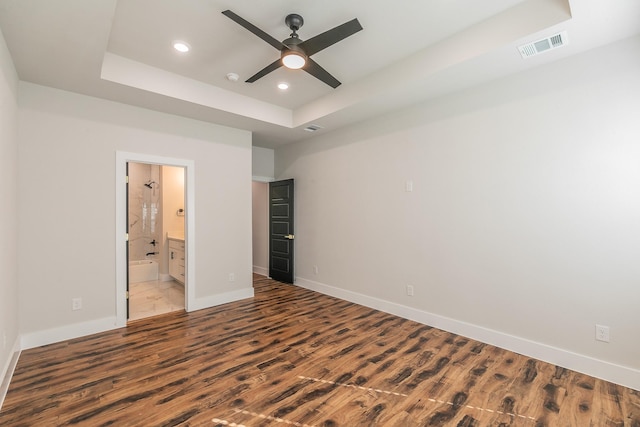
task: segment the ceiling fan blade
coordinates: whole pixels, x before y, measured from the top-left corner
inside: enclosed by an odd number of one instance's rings
[[[248,83],[252,83],[270,73],[274,71],[282,66],[282,62],[280,58],[275,61],[245,81]]]
[[[363,29],[363,28],[357,19],[354,19],[345,23],[300,43],[298,46],[309,56],[310,56],[344,39]]]
[[[342,83],[339,81],[318,64],[309,57],[306,62],[302,69],[325,83],[335,89]]]
[[[284,44],[268,34],[249,22],[239,16],[230,10],[226,10],[221,13],[223,14],[237,23],[257,36],[271,45],[276,49],[281,50],[286,47]]]

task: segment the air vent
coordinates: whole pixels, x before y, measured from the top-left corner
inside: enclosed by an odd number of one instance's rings
[[[540,40],[524,45],[518,47],[519,52],[523,58],[527,58],[568,44],[568,39],[566,31],[562,32]]]
[[[318,130],[322,129],[322,127],[318,125],[314,124],[308,126],[307,127],[303,129],[308,132],[314,132]]]

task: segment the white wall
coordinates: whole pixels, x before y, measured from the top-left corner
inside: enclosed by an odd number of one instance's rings
[[[274,150],[260,147],[252,147],[252,173],[254,181],[267,182],[272,181],[274,176]]]
[[[184,214],[185,204],[185,194],[184,190],[185,180],[185,170],[183,167],[167,166],[162,166],[162,172],[163,198],[162,202],[164,211],[163,220],[164,229],[169,235],[179,237],[184,236],[185,226],[185,218]],[[183,210],[182,215],[177,214],[179,208]]]
[[[252,183],[252,211],[253,263],[253,272],[267,276],[269,271],[269,201],[268,197],[269,183],[255,182]]]
[[[4,398],[7,384],[4,379],[9,379],[9,372],[13,368],[12,357],[18,348],[19,321],[18,308],[18,259],[17,255],[18,241],[18,150],[17,99],[18,81],[15,69],[1,32],[0,34],[0,203],[2,207],[0,211],[0,369],[0,407]]]
[[[205,123],[21,82],[19,88],[19,210],[21,218],[19,230],[20,318],[23,344],[36,345],[52,336],[59,338],[106,328],[115,321],[116,304],[115,239],[116,228],[115,195],[116,151],[146,154],[193,161],[195,174],[195,228],[197,235],[194,257],[197,282],[195,296],[201,306],[221,295],[252,295],[251,242],[251,136],[249,132]],[[74,296],[83,298],[83,310],[71,311],[71,300]],[[229,282],[230,272],[235,273],[236,281]]]
[[[276,150],[276,177],[296,179],[296,264],[297,284],[374,306],[597,376],[640,389],[640,145],[640,56],[628,54],[640,51],[640,38],[637,37],[408,110]],[[609,344],[594,341],[594,324],[609,325],[612,339]],[[415,287],[415,297],[406,296],[406,284]],[[412,181],[413,192],[405,192],[407,181]]]
[[[158,247],[161,261],[160,272],[166,280],[172,279],[168,276],[169,254],[167,234],[173,237],[185,237],[185,214],[186,210],[185,199],[185,168],[173,166],[162,166],[162,207],[163,228],[162,235]],[[178,209],[183,209],[182,216],[177,215]]]
[[[269,210],[268,199],[268,182],[274,181],[274,150],[260,147],[253,147],[252,152],[253,193],[252,200],[252,219],[253,223],[252,232],[253,239],[252,243],[253,249],[253,271],[259,274],[268,275],[269,265],[268,250],[269,252],[268,221]]]

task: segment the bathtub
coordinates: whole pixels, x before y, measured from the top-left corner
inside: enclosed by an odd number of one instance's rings
[[[129,283],[133,283],[149,281],[154,281],[158,280],[158,262],[151,260],[135,260],[129,262]]]

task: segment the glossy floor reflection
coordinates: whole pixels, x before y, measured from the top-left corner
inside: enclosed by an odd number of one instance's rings
[[[0,426],[132,426],[367,427],[640,427],[640,392],[423,324],[264,277],[254,276],[254,297],[185,313],[180,311],[133,322],[125,327],[21,351],[0,415]]]
[[[131,283],[129,287],[129,321],[136,320],[157,315],[179,310],[184,310],[185,307],[184,286],[176,281],[150,281],[146,282]]]

